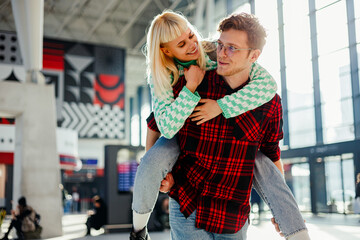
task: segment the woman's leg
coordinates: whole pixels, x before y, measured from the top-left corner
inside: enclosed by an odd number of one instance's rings
[[[307,232],[307,229],[295,199],[289,187],[287,186],[283,177],[279,170],[271,160],[262,153],[258,151],[255,162],[253,186],[258,193],[269,207],[280,229],[287,239],[310,239]],[[294,238],[300,236],[302,238]]]
[[[132,205],[134,230],[136,231],[140,230],[147,225],[148,219],[155,205],[159,192],[161,182],[168,172],[170,172],[176,161],[179,155],[180,151],[176,137],[168,139],[161,137],[156,142],[146,153],[142,159],[136,173],[133,194],[133,201]]]

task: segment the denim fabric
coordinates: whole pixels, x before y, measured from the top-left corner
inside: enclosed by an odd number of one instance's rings
[[[133,193],[133,199],[132,208],[136,213],[143,214],[152,212],[159,194],[159,190],[161,182],[168,172],[170,172],[176,161],[179,155],[180,151],[176,136],[170,140],[163,137],[159,138],[153,146],[149,149],[141,160],[140,165],[138,166],[135,178]]]
[[[174,199],[170,198],[169,206],[170,214],[170,219],[171,239],[174,240],[246,240],[247,231],[249,224],[247,220],[241,230],[234,234],[219,234],[208,232],[203,229],[195,228],[196,214],[196,210],[186,219],[180,211],[180,206]]]
[[[286,184],[280,172],[270,159],[260,152],[258,152],[255,162],[253,186],[258,193],[269,207],[276,221],[279,225],[280,229],[286,237],[292,236],[298,232],[306,229],[305,224],[292,193]],[[132,209],[139,214],[144,214],[152,211],[156,202],[158,195],[161,181],[173,167],[179,155],[180,151],[176,137],[169,139],[161,137],[150,150],[146,152],[137,170],[134,187]]]
[[[286,238],[299,232],[306,229],[305,224],[295,199],[291,191],[287,185],[280,171],[271,160],[262,153],[258,151],[256,158],[254,171],[253,186],[260,196],[269,207],[280,229]]]

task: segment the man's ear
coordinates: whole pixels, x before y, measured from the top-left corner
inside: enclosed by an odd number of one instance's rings
[[[160,48],[163,53],[169,57],[171,57],[172,59],[173,55],[169,50],[169,49],[165,47],[162,47]]]
[[[250,57],[250,61],[253,63],[256,62],[259,57],[261,53],[261,50],[257,49],[253,50],[252,50]]]

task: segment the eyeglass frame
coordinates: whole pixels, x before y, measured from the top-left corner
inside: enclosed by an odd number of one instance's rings
[[[227,46],[222,43],[221,43],[218,41],[215,42],[215,44],[218,52],[219,50],[219,52],[223,49],[224,49],[224,53],[228,56],[232,56],[235,52],[243,50],[254,50],[254,48],[236,48],[233,46]],[[230,48],[233,48],[231,51]],[[220,46],[220,50],[219,48]]]

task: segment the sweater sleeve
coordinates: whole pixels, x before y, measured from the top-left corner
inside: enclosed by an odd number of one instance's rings
[[[163,135],[165,137],[170,139],[181,129],[184,124],[186,119],[190,116],[200,99],[198,92],[192,93],[185,85],[175,100],[172,89],[166,92],[161,99],[156,97],[154,93],[154,89],[152,84],[150,84],[153,101],[153,109],[155,118],[158,128]]]
[[[254,63],[251,70],[250,75],[250,82],[245,87],[234,93],[217,100],[217,102],[222,110],[225,118],[229,118],[237,116],[242,114],[248,111],[256,108],[271,100],[275,96],[277,89],[277,84],[273,78],[263,67],[256,63]]]

